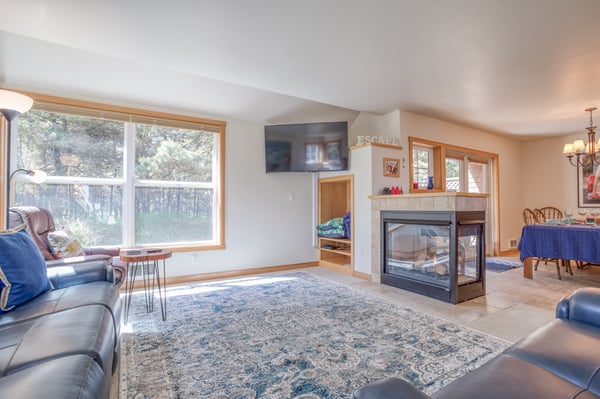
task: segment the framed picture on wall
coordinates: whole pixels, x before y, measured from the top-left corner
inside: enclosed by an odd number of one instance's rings
[[[400,175],[399,165],[400,161],[399,159],[389,158],[384,158],[383,163],[384,163],[383,168],[384,166],[384,176],[395,177],[399,177]]]
[[[600,169],[597,164],[593,164],[579,168],[577,168],[578,198],[578,207],[583,207],[600,208]]]

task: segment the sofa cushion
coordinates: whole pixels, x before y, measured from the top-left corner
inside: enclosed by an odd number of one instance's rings
[[[103,370],[106,375],[111,375],[117,338],[112,316],[107,308],[102,305],[87,305],[49,314],[25,321],[0,327],[0,375],[12,373],[16,371],[46,362],[51,359],[76,354],[86,355],[94,359]]]
[[[596,395],[600,396],[600,369],[596,374],[592,380],[589,385],[589,386],[588,390]]]
[[[0,378],[0,398],[21,398],[83,399],[102,398],[108,397],[109,383],[101,368],[90,357],[83,355],[73,355],[51,360],[33,367],[27,368]]]
[[[6,326],[31,320],[56,312],[61,312],[70,309],[84,307],[90,305],[100,305],[106,308],[110,313],[112,318],[114,334],[117,338],[115,345],[118,345],[120,333],[120,324],[122,308],[122,303],[120,299],[119,292],[115,285],[104,281],[98,281],[85,284],[79,284],[60,289],[49,291],[37,297],[33,300],[0,317],[0,328]]]
[[[489,399],[528,399],[535,398],[554,399],[574,398],[582,392],[581,388],[549,372],[542,368],[528,362],[512,356],[502,354],[475,370],[444,387],[432,397],[436,399],[461,399],[478,397]]]
[[[11,230],[0,232],[0,286],[1,290],[0,299],[0,313],[6,312],[31,300],[51,288],[46,272],[46,263],[37,247],[25,229],[25,224]]]
[[[536,365],[582,388],[586,388],[593,377],[600,367],[600,329],[592,325],[571,320],[557,319],[539,329],[521,341],[506,350],[505,353]]]

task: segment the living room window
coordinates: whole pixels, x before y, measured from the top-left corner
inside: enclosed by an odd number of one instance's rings
[[[49,209],[58,224],[67,225],[88,245],[159,246],[172,248],[189,249],[219,248],[223,246],[223,208],[221,191],[223,184],[223,152],[225,123],[181,116],[87,103],[83,105],[67,100],[55,102],[36,99],[34,108],[20,117],[14,147],[13,168],[40,169],[48,174],[46,181],[38,186],[17,173],[13,181],[13,205],[32,205]]]

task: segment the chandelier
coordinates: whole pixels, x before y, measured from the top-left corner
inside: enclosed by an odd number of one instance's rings
[[[584,140],[579,139],[574,141],[573,143],[568,143],[564,145],[563,152],[571,164],[576,167],[593,166],[595,164],[600,164],[600,140],[596,144],[595,137],[595,132],[596,126],[593,125],[592,112],[598,108],[592,107],[584,110],[590,114],[590,123],[589,127],[586,127],[588,138],[588,142],[584,144]]]

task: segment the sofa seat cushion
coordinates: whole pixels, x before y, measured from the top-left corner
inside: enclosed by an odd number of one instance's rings
[[[119,332],[122,305],[119,296],[119,291],[114,284],[104,281],[98,281],[85,284],[75,285],[60,289],[49,291],[37,297],[33,300],[0,317],[0,327],[32,319],[56,312],[95,304],[105,306],[111,313],[114,319],[115,326]]]
[[[542,368],[521,359],[506,354],[502,354],[480,367],[446,386],[436,393],[432,398],[439,399],[459,399],[472,398],[501,399],[522,399],[541,398],[548,399],[583,398],[580,394],[585,392],[582,388],[563,379]],[[586,398],[599,398],[588,393]]]
[[[62,399],[81,399],[108,398],[109,384],[102,370],[94,360],[84,355],[75,355],[54,359],[0,378],[0,397],[4,398],[33,399],[43,398]]]
[[[60,311],[25,321],[0,327],[0,375],[5,375],[59,357],[76,354],[83,354],[89,356],[97,362],[107,375],[112,375],[113,360],[115,348],[118,344],[112,315],[104,305],[87,305]]]
[[[600,329],[589,324],[571,320],[556,319],[508,349],[505,353],[532,363],[582,388],[587,388],[592,378],[600,368]]]

